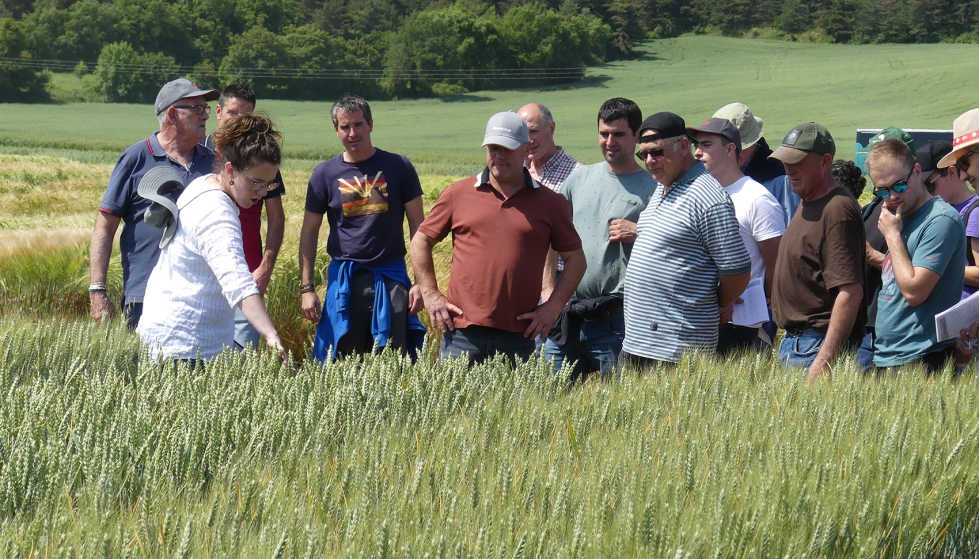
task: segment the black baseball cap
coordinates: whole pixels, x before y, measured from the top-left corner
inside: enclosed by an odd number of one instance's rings
[[[916,162],[920,165],[921,173],[921,181],[926,181],[930,175],[938,169],[937,166],[940,160],[952,151],[952,144],[947,141],[932,141],[923,146],[916,151]]]
[[[684,120],[679,116],[670,112],[660,112],[646,118],[641,125],[639,129],[639,143],[649,142],[661,139],[669,138],[686,135],[686,129]],[[657,131],[654,133],[649,133],[644,135],[643,132],[651,129]]]

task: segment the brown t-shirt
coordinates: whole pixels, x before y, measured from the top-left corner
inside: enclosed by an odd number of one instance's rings
[[[859,204],[844,187],[837,187],[827,196],[811,202],[802,202],[800,208],[789,224],[781,241],[775,268],[772,301],[773,320],[785,330],[815,330],[825,333],[828,328],[832,309],[840,286],[855,283],[862,285],[864,280],[865,234]],[[862,336],[866,322],[866,302],[862,302],[850,336]]]
[[[515,316],[535,310],[539,303],[544,265],[549,246],[561,253],[581,249],[581,241],[573,225],[568,200],[547,188],[540,188],[524,170],[526,186],[507,199],[487,183],[488,173],[485,169],[482,174],[452,183],[442,193],[427,217],[418,228],[423,234],[440,241],[453,232],[453,255],[447,299],[463,310],[463,315],[454,318],[454,327],[461,328],[476,324],[514,332],[524,332],[530,321],[518,321]]]

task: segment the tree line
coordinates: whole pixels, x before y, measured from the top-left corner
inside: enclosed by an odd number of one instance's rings
[[[456,0],[248,0],[0,0],[0,100],[43,100],[46,76],[39,61],[71,61],[80,76],[92,75],[88,82],[92,99],[137,102],[151,101],[162,82],[184,75],[207,87],[234,81],[249,83],[264,98],[329,99],[351,89],[374,98],[398,98],[454,94],[490,88],[530,86],[582,79],[585,67],[631,54],[634,41],[693,33],[844,43],[874,43],[979,42],[979,0]],[[13,59],[29,61],[20,67]]]

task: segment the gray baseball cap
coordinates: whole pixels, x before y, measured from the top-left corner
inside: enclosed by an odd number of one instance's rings
[[[206,101],[212,101],[220,98],[220,92],[217,90],[199,90],[195,84],[184,78],[180,78],[169,82],[164,85],[158,94],[155,104],[155,114],[159,115],[163,111],[178,100],[190,97],[203,96]]]
[[[515,150],[529,141],[529,132],[526,124],[518,114],[512,111],[496,113],[488,120],[482,146],[493,145],[499,145],[511,150]]]
[[[176,232],[177,226],[178,209],[176,203],[185,188],[180,176],[175,169],[168,165],[162,165],[153,168],[146,173],[140,181],[137,189],[138,195],[153,202],[144,212],[144,222],[148,225],[165,230],[158,247],[162,248],[168,244]]]

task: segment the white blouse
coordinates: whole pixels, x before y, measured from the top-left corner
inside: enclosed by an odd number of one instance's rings
[[[245,260],[237,206],[231,198],[206,179],[214,175],[206,175],[192,181],[176,202],[179,212],[177,229],[173,238],[164,248],[148,280],[142,313],[137,330],[147,347],[152,362],[161,358],[186,359],[208,359],[217,355],[226,347],[234,344],[234,309],[246,296],[260,293]]]

